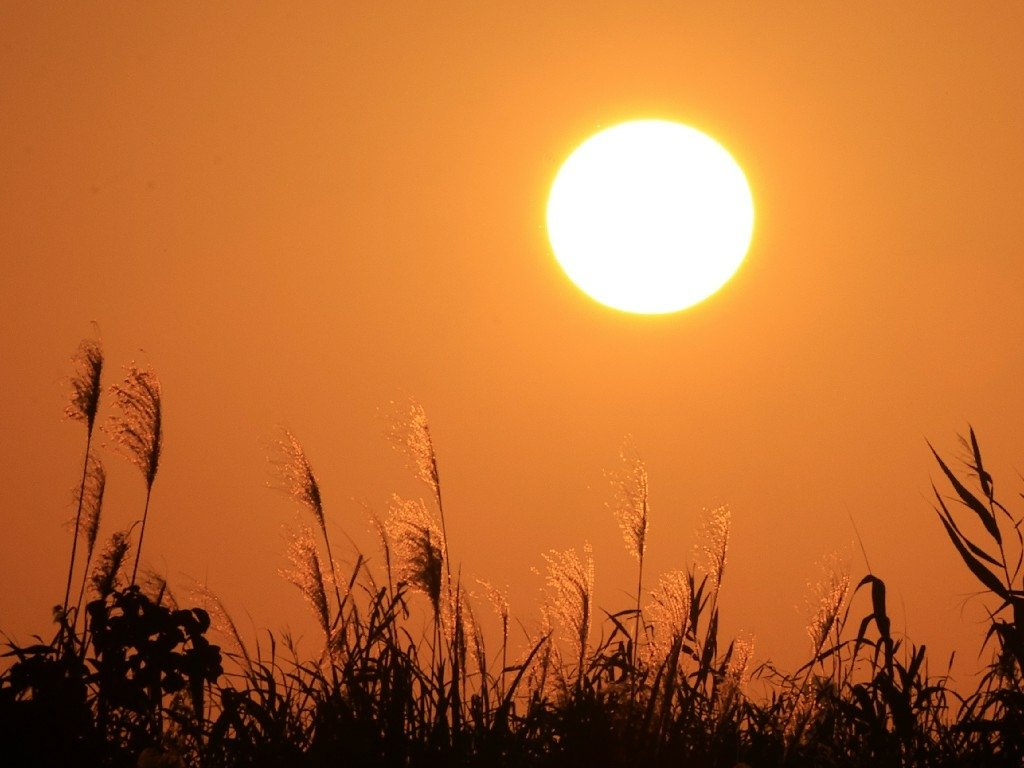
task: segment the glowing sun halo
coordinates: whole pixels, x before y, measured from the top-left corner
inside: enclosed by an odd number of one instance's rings
[[[620,124],[597,133],[577,148],[562,165],[552,186],[547,209],[547,227],[552,249],[565,272],[582,290],[601,303],[628,312],[650,314],[674,312],[696,304],[718,290],[736,272],[746,254],[752,236],[754,213],[751,193],[742,170],[723,147],[703,133],[682,124],[659,120],[640,120]]]

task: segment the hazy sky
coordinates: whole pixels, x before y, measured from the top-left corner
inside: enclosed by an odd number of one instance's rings
[[[850,519],[856,520],[872,569],[889,584],[895,628],[930,646],[936,668],[955,646],[963,670],[975,668],[983,603],[964,599],[976,589],[932,512],[930,481],[938,477],[925,440],[955,460],[958,434],[974,424],[1007,503],[1022,489],[1024,289],[1024,7],[1019,3],[532,3],[52,3],[6,1],[0,7],[0,483],[4,534],[0,539],[0,629],[21,638],[51,632],[49,610],[62,597],[84,428],[62,419],[71,353],[98,322],[113,384],[128,361],[151,362],[163,382],[166,433],[143,556],[185,594],[190,577],[208,580],[244,625],[316,635],[298,593],[277,575],[295,506],[272,483],[267,451],[284,425],[302,441],[321,481],[330,524],[376,555],[365,510],[385,515],[392,492],[422,494],[386,436],[395,406],[413,396],[427,409],[438,451],[452,550],[465,576],[510,585],[514,615],[535,617],[542,551],[593,543],[599,603],[612,611],[629,607],[634,574],[612,513],[608,479],[627,433],[649,466],[652,510],[648,578],[690,562],[702,509],[728,502],[734,519],[723,598],[725,630],[756,635],[758,657],[790,665],[805,657],[805,593],[823,555],[839,551],[857,580],[865,571]],[[748,261],[721,293],[693,309],[664,317],[633,317],[598,305],[567,282],[550,253],[543,226],[547,190],[562,159],[596,129],[641,116],[680,120],[716,137],[747,171],[758,216]],[[106,451],[110,476],[101,539],[140,515],[145,486],[137,471]]]

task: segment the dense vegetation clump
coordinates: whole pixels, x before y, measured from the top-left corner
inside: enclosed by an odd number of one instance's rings
[[[614,510],[637,568],[635,600],[619,613],[601,612],[593,602],[594,564],[590,549],[546,552],[542,619],[521,651],[509,647],[510,609],[505,595],[487,583],[479,583],[501,623],[500,650],[489,652],[474,611],[476,602],[451,560],[436,453],[423,409],[414,405],[397,438],[429,492],[428,501],[395,498],[386,520],[373,519],[381,540],[382,566],[374,569],[359,551],[347,576],[337,568],[317,477],[297,438],[285,433],[277,463],[288,491],[313,519],[292,538],[286,576],[307,600],[324,636],[320,654],[303,658],[289,638],[271,635],[250,649],[215,595],[202,594],[203,607],[180,608],[163,578],[138,568],[162,441],[161,389],[153,370],[128,366],[126,380],[111,389],[118,412],[104,427],[143,476],[147,494],[137,527],[113,533],[103,551],[95,553],[107,475],[92,448],[104,359],[98,342],[86,341],[79,350],[67,414],[86,425],[87,433],[65,596],[55,610],[53,639],[23,646],[9,641],[0,680],[0,748],[4,766],[656,766],[1018,766],[1024,764],[1024,588],[1021,584],[1022,522],[997,500],[973,430],[968,434],[965,480],[934,454],[952,495],[936,492],[937,516],[966,567],[998,602],[983,642],[992,658],[975,691],[960,695],[929,671],[925,646],[906,645],[893,634],[883,580],[870,572],[855,585],[840,569],[829,570],[820,582],[808,631],[810,657],[798,670],[785,674],[768,665],[752,668],[753,641],[720,637],[719,596],[726,570],[730,517],[725,507],[707,514],[699,563],[655,578],[643,572],[650,518],[647,472],[633,450],[624,450]],[[851,598],[862,591],[870,610],[850,626]],[[985,538],[972,540],[963,531],[963,516],[976,517]],[[207,636],[218,632],[226,651]],[[756,678],[765,693],[750,693]]]

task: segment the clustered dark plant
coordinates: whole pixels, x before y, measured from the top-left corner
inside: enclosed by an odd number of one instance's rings
[[[322,632],[322,647],[311,658],[288,636],[266,632],[250,648],[216,595],[202,587],[193,595],[204,607],[180,609],[164,580],[152,573],[138,579],[141,548],[163,436],[160,386],[152,370],[129,366],[126,380],[113,389],[118,413],[106,428],[127,458],[140,468],[147,488],[131,570],[128,566],[135,527],[114,533],[98,557],[93,557],[106,477],[92,449],[92,429],[99,406],[102,354],[97,341],[80,347],[68,414],[88,428],[67,584],[52,640],[23,646],[8,640],[8,665],[0,674],[0,738],[4,765],[189,766],[726,766],[1021,766],[1024,762],[1024,604],[1021,520],[998,501],[973,429],[966,440],[965,472],[958,473],[934,453],[951,496],[936,491],[936,512],[958,555],[994,602],[984,643],[992,658],[973,693],[958,693],[947,671],[932,674],[925,646],[909,644],[891,626],[884,580],[870,572],[854,586],[841,568],[829,567],[818,586],[808,627],[809,660],[793,673],[752,664],[753,640],[721,637],[720,610],[731,518],[727,507],[707,511],[696,563],[653,577],[643,571],[651,512],[647,471],[630,443],[624,448],[613,507],[627,550],[637,561],[636,596],[623,611],[604,613],[593,604],[595,569],[589,546],[543,554],[545,589],[540,622],[526,626],[519,652],[510,644],[510,610],[504,592],[482,581],[482,597],[472,594],[451,554],[435,445],[422,407],[413,403],[394,437],[427,490],[426,500],[395,497],[384,520],[372,517],[381,542],[379,565],[349,541],[351,559],[345,568],[336,560],[321,485],[298,439],[285,432],[276,462],[286,490],[311,519],[292,535],[285,575],[307,601]],[[487,600],[501,622],[500,650],[488,651],[475,610]],[[77,604],[71,599],[75,571],[82,579]],[[220,633],[226,650],[208,640],[210,632]],[[75,569],[79,538],[87,555]]]

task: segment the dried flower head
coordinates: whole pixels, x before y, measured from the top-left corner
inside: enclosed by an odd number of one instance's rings
[[[709,511],[705,510],[700,533],[697,556],[702,560],[702,564],[711,581],[713,587],[716,591],[721,585],[727,560],[728,541],[730,529],[731,515],[729,508],[723,505]]]
[[[144,569],[141,586],[141,592],[156,605],[164,604],[172,610],[178,610],[178,603],[168,584],[165,576],[152,569]]]
[[[750,664],[753,657],[755,643],[753,637],[740,637],[733,642],[729,659],[724,676],[719,685],[717,692],[718,703],[721,711],[725,712],[741,697],[745,695],[750,678]]]
[[[416,477],[427,484],[440,508],[440,485],[437,460],[425,411],[422,405],[411,400],[407,416],[392,429],[392,439],[397,449],[407,454],[412,461]]]
[[[89,436],[92,433],[101,391],[101,377],[104,359],[100,342],[92,339],[86,339],[81,342],[73,360],[75,372],[71,379],[71,393],[65,412],[69,418],[85,423]]]
[[[750,664],[754,654],[755,640],[754,636],[745,636],[735,639],[733,646],[733,651],[727,666],[726,676],[744,685],[749,681],[749,674]]]
[[[318,622],[327,637],[330,638],[330,620],[324,574],[312,530],[305,525],[301,530],[293,534],[287,549],[287,554],[291,567],[280,572],[282,576],[297,587],[311,607]]]
[[[498,589],[486,580],[478,579],[477,583],[483,588],[495,614],[504,621],[508,622],[509,614],[508,592],[507,588],[503,591]]]
[[[283,457],[277,464],[288,491],[296,501],[311,511],[321,529],[325,529],[325,521],[322,500],[318,481],[299,441],[291,432],[285,430],[283,437],[278,446]]]
[[[113,533],[102,553],[90,578],[90,582],[100,598],[105,598],[122,585],[121,571],[130,547],[129,531],[125,530]]]
[[[829,637],[835,634],[837,643],[841,617],[849,593],[850,577],[845,567],[841,562],[837,554],[834,553],[825,558],[821,566],[822,574],[817,582],[809,585],[809,596],[808,601],[811,615],[807,627],[807,632],[811,641],[813,653],[817,656],[825,647]]]
[[[478,670],[482,675],[486,675],[486,656],[483,632],[478,622],[467,594],[460,588],[460,601],[463,607],[461,613],[463,630]]]
[[[663,658],[674,644],[685,638],[689,630],[690,614],[692,599],[692,586],[688,573],[675,569],[660,576],[657,588],[651,592],[651,601],[645,609],[644,614],[650,621],[651,631],[650,651],[653,657]]]
[[[148,487],[152,487],[158,467],[162,442],[162,407],[160,382],[152,368],[141,369],[133,363],[126,367],[127,374],[124,382],[110,387],[120,414],[112,417],[107,430],[123,455],[141,470]]]
[[[649,526],[648,487],[648,475],[645,465],[636,452],[631,440],[627,440],[620,453],[623,466],[621,471],[612,475],[616,493],[615,514],[623,535],[627,551],[640,562],[644,557]]]
[[[431,602],[435,617],[440,621],[442,574],[445,554],[443,537],[440,527],[421,500],[413,501],[394,497],[386,527],[395,556],[398,578],[427,595]]]
[[[385,570],[390,583],[392,572],[392,564],[391,547],[385,523],[374,513],[370,511],[369,518],[373,529],[377,536],[385,562]]]
[[[242,655],[246,662],[247,667],[251,669],[252,663],[246,646],[232,618],[218,595],[210,589],[207,585],[196,582],[190,591],[190,596],[194,603],[198,603],[209,615],[211,619],[211,626],[218,632],[229,639],[234,646],[234,650]]]
[[[84,538],[87,549],[87,562],[91,559],[98,532],[106,484],[106,476],[104,467],[100,459],[90,454],[87,460],[87,467],[84,484],[82,490],[81,523],[79,534]]]
[[[580,662],[585,657],[592,619],[594,576],[594,565],[591,546],[587,543],[584,547],[582,560],[573,548],[563,551],[552,550],[542,555],[547,566],[546,585],[546,604],[553,617],[562,628],[565,638],[571,644]]]
[[[484,590],[488,600],[492,608],[501,621],[502,625],[502,645],[503,649],[507,646],[509,631],[509,621],[510,611],[508,599],[508,592],[507,587],[504,591],[496,588],[489,581],[478,579],[477,582]]]
[[[554,693],[551,689],[549,674],[551,667],[557,663],[557,645],[552,641],[553,629],[551,621],[550,610],[547,606],[542,606],[539,622],[534,632],[528,633],[525,647],[519,658],[512,666],[518,669],[525,668],[524,678],[524,686],[528,696],[538,695],[542,700]]]

